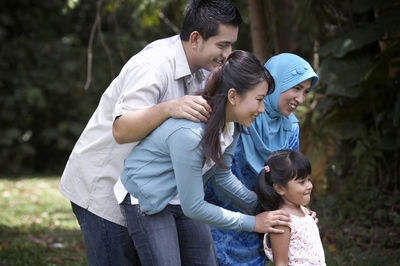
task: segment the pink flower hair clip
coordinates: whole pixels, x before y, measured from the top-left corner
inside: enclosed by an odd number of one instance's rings
[[[266,173],[270,172],[270,167],[267,165],[265,165],[264,168],[265,172],[268,172]]]

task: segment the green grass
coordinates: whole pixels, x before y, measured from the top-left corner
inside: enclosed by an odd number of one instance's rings
[[[59,178],[32,178],[10,179],[0,179],[0,265],[86,265],[83,242],[79,226],[72,212],[70,203],[58,191],[58,186]]]
[[[70,204],[58,191],[59,177],[31,178],[7,179],[0,179],[0,265],[86,265],[82,236],[77,222],[72,212]],[[383,214],[375,213],[375,218],[367,213],[363,216],[360,215],[361,211],[355,212],[356,208],[349,204],[338,209],[351,208],[353,216],[345,217],[338,211],[328,212],[316,209],[320,220],[319,224],[327,265],[400,265],[400,230],[398,225],[397,216],[385,210]],[[390,217],[394,216],[394,222],[375,222],[376,218],[388,213]],[[319,203],[326,210],[334,209],[327,201]],[[399,199],[392,199],[391,204],[396,207]],[[376,208],[363,208],[372,210]],[[272,265],[269,261],[268,265]]]

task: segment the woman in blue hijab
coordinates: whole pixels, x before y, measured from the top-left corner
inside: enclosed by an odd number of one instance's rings
[[[275,90],[272,94],[265,97],[264,102],[265,112],[257,117],[248,129],[249,135],[242,134],[238,142],[232,164],[232,171],[249,189],[254,189],[258,174],[264,165],[265,160],[274,150],[286,149],[299,150],[299,129],[298,120],[292,112],[296,107],[304,102],[306,94],[313,88],[318,81],[318,77],[309,63],[299,56],[288,53],[282,53],[269,59],[264,66],[271,74],[275,81]],[[211,227],[219,265],[265,265],[266,258],[260,244],[259,235],[255,233],[239,232],[218,228]],[[207,189],[206,200],[232,210],[241,211],[229,201],[219,192],[209,185]]]

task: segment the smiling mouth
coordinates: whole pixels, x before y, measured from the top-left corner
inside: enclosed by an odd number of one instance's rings
[[[292,107],[290,108],[294,110],[297,106],[293,104],[289,103],[289,106]]]

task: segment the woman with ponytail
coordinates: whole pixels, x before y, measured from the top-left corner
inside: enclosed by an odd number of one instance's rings
[[[231,172],[231,163],[237,140],[243,127],[249,127],[259,113],[264,112],[264,97],[274,89],[273,80],[254,55],[243,51],[233,51],[223,65],[210,74],[203,95],[212,109],[207,123],[197,123],[184,119],[168,119],[139,144],[135,148],[125,161],[124,169],[116,186],[121,185],[139,202],[131,202],[129,194],[121,204],[127,220],[127,226],[143,265],[217,265],[213,242],[208,224],[232,230],[264,233],[271,232],[271,228],[277,224],[288,225],[289,219],[272,222],[266,212],[255,216],[227,210],[212,204],[204,200],[204,188],[207,182],[211,182],[233,201],[244,208],[254,212],[257,204],[257,197],[240,182]]]

